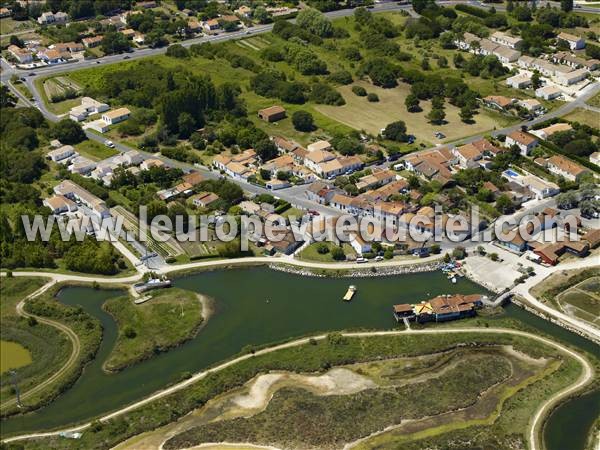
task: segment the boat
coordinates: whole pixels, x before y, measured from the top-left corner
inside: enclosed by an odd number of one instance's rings
[[[343,298],[344,301],[351,301],[357,290],[356,286],[352,285],[350,285],[346,293]]]
[[[151,278],[146,282],[141,282],[133,285],[134,288],[137,293],[142,293],[146,291],[161,288],[166,288],[171,286],[171,282],[169,279]]]

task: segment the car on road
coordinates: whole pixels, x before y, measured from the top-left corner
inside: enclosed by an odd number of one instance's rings
[[[122,58],[125,60],[130,59],[130,56],[127,55]]]
[[[100,61],[96,61],[96,64],[100,64],[102,62]]]
[[[360,264],[362,263],[366,263],[369,261],[365,258],[363,257],[359,257],[356,259],[356,263]]]
[[[318,211],[314,210],[308,210],[308,213],[313,216],[318,216],[321,214]]]
[[[115,144],[111,141],[110,140],[106,140],[104,143],[105,146],[111,148],[115,148]]]
[[[34,76],[37,74],[34,72],[32,72],[27,75],[29,76]]]
[[[379,262],[384,260],[384,257],[382,256],[376,256],[374,259],[374,261]]]

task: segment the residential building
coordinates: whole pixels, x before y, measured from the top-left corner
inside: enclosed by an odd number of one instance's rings
[[[103,37],[104,36],[98,35],[96,36],[84,38],[82,40],[83,45],[87,48],[93,48],[98,46],[102,43]]]
[[[307,188],[305,192],[306,197],[310,200],[316,202],[320,204],[325,204],[330,203],[332,198],[338,191],[337,189],[326,183],[322,181],[318,180],[310,184]]]
[[[37,53],[38,58],[43,61],[49,64],[55,64],[66,61],[71,58],[71,54],[67,51],[62,52],[58,50],[54,49],[46,49],[38,52]]]
[[[558,176],[561,176],[570,181],[576,181],[580,180],[582,176],[591,173],[590,170],[580,165],[561,155],[554,155],[546,160],[546,166],[550,172]]]
[[[538,141],[535,137],[530,134],[526,132],[520,131],[514,131],[506,136],[505,146],[509,148],[514,145],[518,146],[522,155],[525,156],[529,155],[532,149],[538,145]]]
[[[124,35],[127,39],[134,39],[132,38],[136,35],[136,31],[130,28],[126,28],[128,29],[124,29],[120,30],[120,33]]]
[[[109,125],[117,124],[128,119],[130,115],[130,110],[126,108],[122,107],[105,113],[102,116],[102,120]]]
[[[56,215],[68,212],[73,212],[77,210],[78,206],[73,201],[66,197],[62,195],[54,195],[54,196],[47,198],[43,200],[43,205],[51,209],[52,213]]]
[[[335,155],[327,150],[315,150],[313,151],[309,151],[304,160],[304,165],[314,172],[317,173],[321,173],[321,168],[318,166],[321,164],[335,159]]]
[[[27,49],[23,49],[15,45],[8,45],[8,51],[19,63],[23,64],[27,64],[33,62],[33,56],[31,52]]]
[[[9,9],[5,7],[1,7],[0,10],[0,18],[4,18],[9,17],[12,15],[12,11]]]
[[[88,158],[82,156],[78,156],[71,160],[71,164],[69,165],[68,170],[72,173],[80,174],[81,175],[85,175],[90,173],[94,170],[96,166],[96,162],[93,161]]]
[[[187,31],[191,33],[197,33],[202,31],[202,25],[196,18],[192,18],[188,20],[187,25]]]
[[[332,146],[329,142],[324,140],[320,140],[310,144],[307,147],[308,152],[311,153],[318,150],[323,151],[327,151],[332,150]]]
[[[521,52],[505,46],[500,45],[493,50],[492,53],[495,56],[504,64],[512,63],[518,60],[521,55]]]
[[[83,44],[74,42],[69,42],[65,43],[58,43],[56,44],[52,47],[60,52],[66,52],[75,53],[79,52],[84,51],[85,48]]]
[[[210,19],[208,20],[203,22],[203,28],[208,32],[218,30],[220,27],[218,20],[214,19]]]
[[[165,163],[162,160],[150,158],[145,160],[140,164],[140,168],[142,171],[147,170],[148,170],[153,167],[165,167]]]
[[[529,87],[532,84],[530,75],[525,73],[521,73],[511,77],[506,80],[507,85],[516,89],[521,89]]]
[[[59,24],[65,24],[68,20],[68,14],[61,12],[53,13],[51,11],[42,13],[38,18],[37,21],[40,25]]]
[[[246,5],[242,5],[237,9],[233,12],[237,15],[244,18],[250,18],[252,14],[252,8]]]
[[[526,99],[522,100],[517,100],[517,105],[525,109],[529,112],[535,113],[535,112],[544,110],[543,109],[543,105],[537,100],[533,99]]]
[[[482,99],[483,103],[487,106],[501,111],[505,111],[509,107],[515,102],[515,99],[510,98],[502,96],[491,95],[486,97]]]
[[[554,78],[556,82],[562,85],[567,86],[577,83],[588,77],[589,71],[587,68],[582,68],[567,72],[557,72]]]
[[[286,118],[286,110],[280,106],[275,105],[258,111],[258,117],[262,120],[269,122],[274,122]]]
[[[59,148],[53,150],[47,153],[47,157],[54,162],[59,162],[69,158],[77,155],[74,148],[70,145],[66,145]]]
[[[567,123],[557,123],[541,129],[536,130],[532,130],[530,133],[544,140],[548,139],[549,137],[558,132],[568,131],[572,130],[572,126]]]
[[[490,35],[490,40],[497,43],[511,48],[511,49],[515,49],[519,48],[523,41],[520,37],[514,37],[502,32],[498,31]]]
[[[83,129],[91,129],[97,131],[97,132],[102,134],[108,131],[109,127],[109,126],[105,121],[101,119],[98,119],[91,122],[89,122],[83,125]]]
[[[364,176],[359,179],[356,184],[357,189],[361,190],[366,189],[371,189],[390,183],[396,179],[396,173],[388,169],[374,169],[372,174]]]
[[[600,152],[593,152],[589,157],[589,161],[594,164],[600,167]]]
[[[133,42],[137,44],[138,45],[143,45],[145,42],[145,36],[143,33],[137,32],[136,32],[133,38]]]
[[[298,143],[279,136],[270,137],[273,143],[274,143],[280,153],[290,153],[300,147]]]
[[[200,172],[196,171],[192,171],[192,172],[182,176],[182,180],[187,183],[188,183],[193,186],[195,186],[203,181],[204,181],[204,177]]]
[[[557,98],[563,95],[561,89],[556,86],[552,85],[548,85],[537,89],[535,92],[536,97],[540,97],[546,100],[552,100]]]
[[[98,114],[107,111],[110,107],[106,104],[98,101],[92,98],[88,97],[83,97],[81,100],[81,105],[73,108],[70,111],[69,116],[72,120],[77,121],[81,121],[86,119],[89,115],[94,114]]]
[[[110,212],[104,201],[89,192],[80,186],[70,180],[65,180],[54,187],[55,194],[60,195],[81,203],[91,210],[96,215],[101,218],[110,217]]]
[[[585,40],[582,38],[569,33],[561,32],[557,37],[557,39],[565,41],[568,43],[571,50],[579,50],[585,48]]]
[[[594,59],[587,60],[579,57],[569,52],[555,52],[551,57],[552,62],[559,64],[563,64],[573,68],[574,69],[586,67],[589,71],[597,69],[600,65],[600,60]]]
[[[462,146],[453,148],[451,153],[456,157],[457,163],[462,169],[474,168],[479,166],[478,161],[482,159],[484,153],[478,148],[472,144],[467,144]]]
[[[202,192],[192,196],[189,201],[196,207],[206,208],[221,198],[216,194],[211,192]]]

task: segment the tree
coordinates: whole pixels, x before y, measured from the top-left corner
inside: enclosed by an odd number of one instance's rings
[[[572,192],[564,192],[556,197],[557,207],[560,209],[571,209],[577,205],[577,199],[576,195]]]
[[[6,85],[2,85],[1,87],[0,85],[0,108],[12,107],[16,105],[17,101],[17,99],[12,93]]]
[[[419,100],[417,96],[411,93],[406,97],[405,101],[405,105],[407,109],[408,112],[417,112],[421,111],[420,105],[419,104]]]
[[[561,9],[565,12],[569,12],[573,10],[573,0],[561,0]]]
[[[446,115],[444,110],[441,108],[433,108],[427,116],[428,120],[433,124],[439,125],[443,123],[444,120]]]
[[[332,258],[337,261],[345,260],[346,258],[345,254],[342,248],[338,246],[335,246],[331,251]]]
[[[585,200],[581,202],[579,206],[582,216],[590,218],[596,217],[600,212],[600,201],[591,199],[593,200]]]
[[[195,131],[196,125],[195,121],[193,117],[190,113],[186,112],[182,112],[178,117],[177,121],[179,130],[179,136],[184,139],[189,138],[194,131]]]
[[[121,33],[112,31],[105,33],[103,39],[101,43],[101,48],[104,53],[107,54],[121,53],[125,51],[129,50],[130,46],[129,40]]]
[[[387,139],[400,142],[404,142],[408,140],[408,137],[406,133],[407,129],[404,121],[396,121],[387,125],[384,130],[383,136]]]
[[[312,8],[306,8],[301,10],[296,19],[296,25],[302,29],[306,30],[315,35],[321,37],[330,37],[333,33],[333,27],[330,21],[326,18],[324,14],[317,10]]]
[[[257,154],[261,159],[264,162],[268,161],[274,158],[278,155],[278,151],[274,143],[268,139],[266,139],[256,143],[255,150]]]
[[[503,194],[497,198],[495,206],[498,211],[503,214],[508,214],[512,212],[513,212],[514,208],[512,201],[507,195]]]
[[[355,95],[360,96],[366,96],[367,94],[367,92],[365,88],[361,86],[353,86],[352,89],[352,91]]]
[[[312,114],[306,111],[300,110],[292,113],[292,122],[295,129],[299,131],[307,132],[312,131],[316,128],[314,124],[314,120]]]
[[[259,6],[254,9],[254,10],[252,14],[253,18],[262,24],[268,23],[271,19],[269,14],[265,7],[263,6]]]
[[[60,143],[72,145],[81,142],[86,139],[85,133],[79,123],[66,118],[61,120],[54,125],[52,129],[52,136],[57,139],[62,142]]]
[[[535,90],[541,87],[542,85],[541,77],[539,71],[535,70],[532,75],[531,80],[533,89]]]
[[[189,56],[189,51],[184,47],[180,44],[173,44],[167,48],[166,55],[171,57],[178,58],[188,58]]]
[[[369,93],[367,96],[367,100],[370,102],[378,102],[379,100],[379,98],[377,94],[373,93]]]
[[[464,105],[463,105],[460,110],[459,115],[462,121],[466,123],[471,123],[473,122],[474,110],[472,104],[468,103]]]

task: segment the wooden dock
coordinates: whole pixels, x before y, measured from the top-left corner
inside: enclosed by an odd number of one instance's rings
[[[355,286],[351,285],[348,289],[346,293],[343,298],[344,301],[351,301],[357,290]]]

